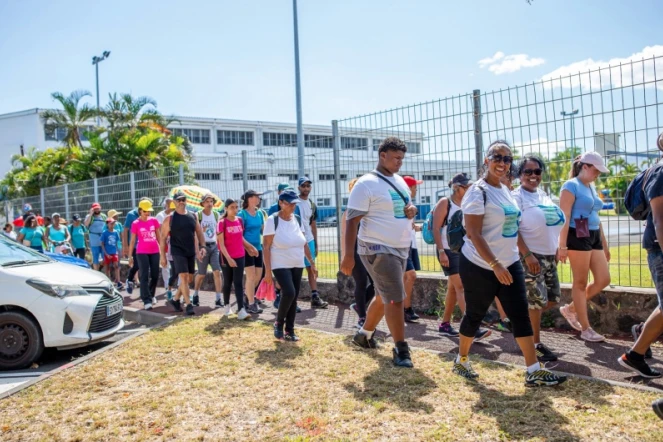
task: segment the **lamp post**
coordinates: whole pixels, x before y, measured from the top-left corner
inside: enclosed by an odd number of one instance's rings
[[[571,140],[572,148],[575,148],[575,137],[574,118],[579,112],[578,108],[571,111],[572,112],[561,111],[560,114],[563,117],[570,117],[570,122]]]
[[[110,54],[110,51],[104,51],[100,57],[94,55],[92,59],[92,64],[95,65],[96,79],[96,92],[97,112],[101,111],[100,110],[99,86],[99,69],[98,67],[100,62],[108,58]],[[97,114],[97,126],[100,126],[100,118]]]
[[[299,177],[305,176],[304,147],[304,137],[302,123],[301,93],[300,78],[299,55],[298,28],[297,5],[297,0],[293,0],[293,14],[294,36],[295,66],[296,94],[297,131],[298,170]]]

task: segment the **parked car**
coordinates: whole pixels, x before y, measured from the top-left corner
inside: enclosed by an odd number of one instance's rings
[[[91,267],[89,263],[85,260],[78,258],[74,256],[68,255],[57,254],[45,251],[43,254],[56,261],[68,264],[72,264],[83,268],[90,269]]]
[[[11,240],[0,237],[0,369],[17,369],[29,366],[39,358],[45,347],[67,349],[85,346],[111,337],[124,327],[122,298],[105,275],[95,271],[59,262]]]
[[[317,224],[321,227],[335,227],[337,224],[337,217],[335,214],[324,219],[320,222]]]

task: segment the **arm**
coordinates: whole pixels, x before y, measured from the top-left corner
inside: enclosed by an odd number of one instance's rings
[[[130,250],[134,251],[136,244],[136,236],[137,235],[133,234],[131,240],[130,246]],[[133,254],[129,254],[129,259],[128,257],[129,262],[129,266],[132,267],[133,265]]]
[[[346,220],[346,234],[343,239],[345,246],[344,248],[346,252],[343,256],[341,266],[341,272],[348,276],[352,275],[352,270],[355,264],[354,255],[351,251],[354,251],[360,222],[364,215],[362,214]]]
[[[121,234],[122,240],[122,244],[127,245],[129,244],[128,239],[128,235],[127,231],[130,230],[130,226],[127,228],[126,224]],[[123,254],[126,259],[129,255],[129,251],[131,250],[132,251],[134,249],[125,247],[123,251]]]
[[[48,248],[48,246],[50,241],[49,238],[49,234],[48,236],[49,229],[44,229],[43,242]]]
[[[476,215],[464,214],[467,238],[471,240],[478,253],[484,261],[490,264],[497,278],[502,284],[509,285],[513,282],[513,278],[507,269],[498,260],[495,264],[496,258],[482,235],[483,219],[485,215]]]
[[[609,262],[611,258],[609,247],[609,244],[604,234],[604,232],[602,226],[602,222],[599,222],[599,227],[603,249],[607,261]]]
[[[345,241],[344,241],[346,230],[346,223],[345,225],[346,217],[346,212],[344,212],[341,217],[340,224],[339,224],[341,231],[341,245],[340,243],[341,251],[342,258],[345,254]]]
[[[170,223],[171,217],[166,217],[162,225],[159,233],[160,255],[160,264],[162,268],[167,267],[167,262],[166,251],[167,249],[166,244],[166,240],[170,232]],[[133,237],[132,240],[132,244],[129,250],[133,250]]]
[[[658,241],[659,245],[663,245],[663,196],[659,196],[654,198],[649,201],[652,213],[652,218],[655,230],[656,240]]]
[[[19,233],[17,237],[17,242],[21,243],[21,245],[23,241],[25,237],[25,235],[24,234],[19,232]]]
[[[85,218],[83,223],[85,227],[89,228],[90,222],[91,224],[92,214],[92,210]]]
[[[559,260],[566,264],[568,250],[566,245],[570,225],[571,213],[572,207],[575,201],[575,195],[567,190],[562,190],[560,197],[560,208],[563,212],[565,216],[565,222],[560,232],[559,239]]]
[[[263,263],[265,271],[264,281],[268,284],[272,284],[273,282],[272,276],[271,259],[271,248],[274,238],[274,234],[266,236],[263,236]]]
[[[527,270],[532,274],[538,274],[540,271],[540,265],[537,258],[534,256],[527,246],[519,232],[517,240],[517,244],[520,254],[525,258],[525,262],[527,266]]]
[[[316,254],[317,257],[318,249],[317,228],[317,221],[313,220],[311,224],[311,229],[314,239]],[[313,263],[313,261],[309,260],[310,263]]]
[[[438,250],[440,264],[448,268],[449,264],[449,259],[444,250],[441,231],[445,219],[449,210],[450,203],[448,198],[444,198],[438,202],[433,210],[434,210],[433,216],[432,231],[435,243]]]
[[[196,255],[198,255],[200,260],[203,258],[206,252],[204,248],[200,248],[200,245],[205,243],[204,236],[204,234],[201,227],[197,217],[195,217],[196,229],[196,236],[197,240],[196,249]]]
[[[101,241],[101,247],[103,256],[105,256],[107,255],[105,245],[105,235],[102,234]]]
[[[68,227],[65,227],[65,240],[66,242],[70,242],[71,240],[71,236]]]
[[[236,267],[237,265],[235,261],[230,257],[229,253],[225,244],[224,231],[225,230],[221,230],[217,233],[217,237],[220,250],[222,254],[226,259],[230,267]],[[218,224],[222,225],[221,229],[225,229],[225,221],[223,221]]]

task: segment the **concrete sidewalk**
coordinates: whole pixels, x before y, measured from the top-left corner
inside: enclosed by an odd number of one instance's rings
[[[554,331],[542,331],[542,341],[559,356],[559,361],[545,364],[548,368],[568,373],[612,381],[643,384],[663,391],[663,379],[645,380],[622,368],[617,362],[618,357],[632,344],[631,340],[610,339],[602,343],[590,343],[580,340],[577,333],[565,333]],[[330,305],[327,310],[312,310],[309,302],[300,301],[299,304],[303,311],[297,315],[297,326],[346,335],[354,334],[358,316],[344,304]],[[438,334],[438,324],[436,318],[422,316],[418,324],[407,324],[406,335],[410,345],[447,353],[458,353],[458,339],[443,337]],[[512,335],[492,330],[491,336],[473,345],[471,353],[486,359],[523,366],[524,360]],[[214,307],[214,294],[209,292],[200,292],[201,306],[195,309],[197,315],[210,313],[221,314],[223,310]],[[184,315],[173,311],[171,307],[165,305],[165,295],[162,288],[157,288],[159,302],[152,312],[166,316]],[[653,347],[654,358],[647,362],[663,372],[663,347],[659,344]],[[123,291],[126,307],[141,309],[143,303],[139,300],[138,289],[134,289],[132,296]],[[255,319],[261,319],[272,323],[276,318],[276,310],[269,305],[261,315],[254,315]],[[383,320],[378,329],[378,338],[388,338],[388,330]],[[230,295],[234,306],[234,295]]]

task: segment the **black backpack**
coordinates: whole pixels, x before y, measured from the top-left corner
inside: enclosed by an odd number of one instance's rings
[[[466,234],[466,230],[463,225],[463,215],[462,210],[458,210],[447,220],[447,241],[449,245],[449,248],[452,252],[459,253],[464,243],[464,237]],[[485,188],[477,183],[477,187],[482,191],[484,204],[485,207],[487,196]]]
[[[277,230],[279,222],[279,216],[278,216],[280,212],[276,212],[275,214],[271,215],[274,219],[274,227],[276,233],[276,229]],[[300,216],[296,214],[293,213],[293,214],[297,220],[300,227],[301,229],[302,225],[302,220]]]
[[[624,196],[624,205],[631,216],[635,220],[646,220],[651,210],[648,200],[645,193],[645,187],[650,176],[654,169],[660,167],[660,164],[657,164],[644,171],[639,173],[628,186]]]

